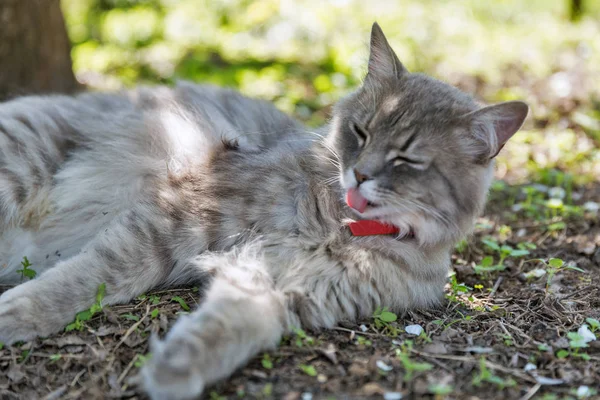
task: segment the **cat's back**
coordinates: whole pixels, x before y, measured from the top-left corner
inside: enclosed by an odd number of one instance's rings
[[[74,96],[27,96],[0,104],[0,261],[10,267],[0,272],[0,277],[18,265],[24,255],[39,266],[48,266],[77,252],[118,215],[146,198],[168,177],[182,173],[210,158],[214,144],[222,145],[222,140],[238,141],[249,148],[268,146],[277,140],[277,133],[299,128],[299,124],[267,103],[250,99],[228,90],[184,83],[173,88],[159,87],[144,87],[117,93],[87,93]]]

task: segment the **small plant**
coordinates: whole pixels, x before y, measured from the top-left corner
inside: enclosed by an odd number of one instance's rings
[[[391,324],[397,320],[397,316],[395,313],[388,311],[388,307],[377,307],[373,314],[374,325],[377,330],[381,330],[391,336],[397,336],[399,332],[397,328]]]
[[[151,359],[152,355],[153,354],[149,353],[145,355],[139,354],[136,355],[136,359],[134,363],[134,365],[136,368],[140,368],[144,365]]]
[[[497,263],[494,263],[494,256],[485,256],[480,263],[473,268],[477,274],[485,274],[496,271],[504,271],[507,267],[503,264],[508,257],[521,257],[530,254],[529,250],[535,248],[535,245],[530,243],[521,243],[517,245],[517,248],[505,244],[501,245],[493,238],[489,237],[482,240],[482,242],[490,251],[497,253],[499,258]]]
[[[105,296],[106,284],[102,283],[103,284],[99,285],[96,297],[96,302],[91,306],[89,310],[82,311],[76,314],[75,321],[71,323],[65,327],[65,332],[76,330],[81,331],[85,327],[85,322],[91,320],[92,317],[103,309],[102,302]]]
[[[267,398],[272,396],[273,388],[273,384],[271,383],[267,383],[263,388],[262,390],[262,394]]]
[[[1,351],[4,347],[4,343],[2,342],[0,342],[0,349]]]
[[[479,373],[472,379],[472,384],[477,387],[481,386],[481,384],[485,382],[490,383],[497,385],[500,389],[504,389],[506,387],[511,387],[516,385],[516,382],[511,378],[504,379],[500,377],[495,375],[487,368],[486,361],[485,357],[481,357],[479,363]]]
[[[450,289],[450,293],[446,294],[446,296],[450,301],[455,302],[461,302],[459,297],[461,294],[465,294],[469,292],[469,291],[473,289],[463,283],[458,283],[455,272],[449,278]]]
[[[125,314],[121,315],[122,318],[133,321],[139,321],[140,319],[139,317],[130,313]]]
[[[409,355],[414,343],[410,340],[405,340],[400,347],[396,349],[396,355],[402,364],[405,371],[404,380],[406,382],[410,381],[415,373],[420,372],[431,370],[433,367],[433,365],[426,362],[418,362],[411,359]]]
[[[453,392],[453,387],[450,385],[441,383],[437,383],[435,384],[430,384],[428,387],[429,392],[438,396],[446,396]]]
[[[590,328],[591,331],[595,333],[595,332],[600,330],[600,321],[596,320],[598,319],[590,318],[586,318],[586,322],[589,324]]]
[[[547,261],[543,259],[534,259],[526,261],[531,263],[531,261],[541,263],[545,265],[547,274],[546,288],[546,292],[548,292],[552,280],[556,274],[563,270],[573,270],[579,272],[586,272],[583,270],[573,265],[565,264],[563,260],[558,258],[551,258]]]
[[[359,345],[372,346],[372,341],[365,338],[365,337],[357,335],[356,338],[356,343]]]
[[[269,369],[269,370],[273,368],[273,363],[271,359],[269,354],[265,353],[262,358],[261,363],[264,369]]]
[[[588,347],[589,338],[584,337],[584,333],[580,331],[578,332],[568,332],[567,336],[569,340],[569,350],[563,349],[559,350],[556,354],[557,358],[562,359],[566,358],[570,356],[580,358],[588,362],[591,358],[586,352],[581,352],[581,349]],[[588,331],[589,335],[591,333]]]
[[[299,328],[294,328],[293,331],[295,335],[295,345],[298,347],[303,347],[304,345],[311,346],[315,344],[315,342],[314,338],[308,335],[307,335],[305,331]]]
[[[309,376],[314,377],[317,375],[317,372],[314,366],[301,364],[299,367],[305,374]]]
[[[153,310],[152,311],[150,315],[151,319],[154,319],[159,316],[160,310],[157,308]]]
[[[190,311],[190,308],[183,298],[179,296],[173,296],[171,299],[171,301],[179,303],[183,310],[187,312]]]
[[[52,363],[56,362],[62,358],[62,355],[57,353],[57,354],[50,355],[50,357],[49,358],[51,363]]]
[[[468,241],[464,239],[463,239],[456,244],[455,248],[456,252],[461,253],[463,253],[468,247]]]
[[[160,296],[156,295],[151,295],[149,296],[145,294],[144,294],[137,297],[137,300],[142,301],[148,299],[148,300],[152,305],[156,305],[160,303]]]
[[[21,363],[25,361],[28,357],[31,351],[30,349],[26,349],[28,350],[23,350],[22,349],[21,354],[18,358],[17,356],[17,362]]]
[[[219,394],[215,391],[212,391],[210,394],[210,400],[227,400],[227,397]]]
[[[22,282],[24,278],[28,278],[30,280],[35,278],[37,274],[36,271],[31,268],[29,268],[33,265],[31,264],[26,256],[24,256],[22,262],[21,260],[22,269],[15,271],[21,275],[21,280]]]

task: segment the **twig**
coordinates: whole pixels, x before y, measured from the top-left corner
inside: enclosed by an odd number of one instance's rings
[[[86,373],[86,369],[83,369],[76,375],[72,381],[69,386],[72,387],[74,387],[77,382],[81,376],[82,376]]]
[[[499,276],[494,285],[488,297],[488,299],[492,299],[495,294],[503,280],[504,279],[503,276]]]
[[[354,330],[341,327],[334,327],[333,330],[343,331],[345,332],[352,333],[352,332],[356,335],[360,335],[376,337],[380,337],[383,336],[379,334],[359,331],[356,331]]]
[[[410,351],[418,355],[425,357],[467,362],[476,363],[478,358],[472,357],[463,356],[447,355],[441,355],[423,352],[417,350],[411,349]],[[491,362],[486,359],[485,364],[488,368],[510,374],[521,379],[534,383],[537,383],[537,381],[529,376],[519,371],[516,371]]]
[[[532,387],[525,395],[520,398],[520,400],[528,400],[534,396],[541,387],[542,385],[539,383],[538,383]]]
[[[139,357],[136,353],[136,356],[132,358],[132,359],[128,364],[121,374],[119,376],[117,380],[117,384],[120,385],[123,380],[127,375],[133,366],[135,362]],[[120,389],[125,390],[124,386]]]
[[[148,304],[146,307],[146,311],[143,317],[129,328],[123,337],[117,345],[112,351],[115,352],[127,339],[139,326],[146,318],[148,316],[150,307]]]

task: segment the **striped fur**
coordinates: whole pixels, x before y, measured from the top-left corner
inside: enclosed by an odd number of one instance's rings
[[[231,91],[183,83],[175,88],[146,88],[115,94],[85,94],[74,97],[26,97],[0,105],[0,283],[20,283],[19,264],[26,255],[39,276],[0,295],[0,340],[7,343],[55,333],[71,321],[76,313],[93,305],[98,285],[106,283],[105,304],[124,303],[152,288],[192,284],[204,287],[204,301],[197,311],[179,320],[163,341],[153,340],[153,357],[142,373],[145,390],[155,399],[194,398],[205,386],[226,377],[258,352],[276,346],[282,335],[294,328],[330,328],[342,320],[356,321],[371,315],[376,307],[386,306],[397,312],[439,303],[455,242],[469,232],[484,204],[493,169],[492,158],[500,142],[485,133],[507,139],[521,125],[524,109],[518,104],[482,112],[469,96],[430,78],[408,73],[396,58],[377,26],[373,29],[371,64],[364,85],[337,105],[331,124],[314,133],[262,101],[249,99]],[[402,228],[399,236],[352,237],[346,223],[362,217],[384,220]],[[346,191],[359,186],[353,171],[358,168],[370,177],[359,189],[372,203],[361,216],[343,201]],[[358,137],[352,124],[362,124],[366,138]],[[416,160],[398,162],[399,156]]]

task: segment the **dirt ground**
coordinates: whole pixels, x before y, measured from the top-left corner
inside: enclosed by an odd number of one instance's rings
[[[390,323],[374,318],[355,325],[347,324],[326,332],[299,332],[284,340],[277,351],[257,357],[229,380],[207,390],[204,398],[213,400],[242,398],[323,399],[401,398],[410,399],[520,399],[597,398],[600,390],[600,340],[586,342],[575,333],[589,318],[600,319],[600,226],[596,212],[587,212],[575,217],[532,218],[508,206],[523,188],[507,187],[493,192],[486,216],[479,221],[474,235],[454,253],[456,280],[446,288],[447,299],[441,308],[411,312]],[[0,350],[0,399],[58,399],[145,398],[136,388],[135,377],[146,356],[151,331],[164,335],[177,316],[200,302],[194,288],[150,293],[126,305],[106,307],[86,323],[82,331],[73,331]],[[505,257],[503,271],[476,272],[475,265],[486,266],[485,256],[495,255],[493,242],[527,250],[531,254]],[[575,190],[580,205],[598,196],[598,188],[592,186]],[[529,259],[563,259],[564,265],[548,280],[549,267]],[[419,337],[406,333],[404,327],[416,324],[425,329]]]

